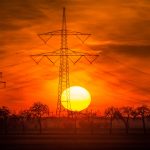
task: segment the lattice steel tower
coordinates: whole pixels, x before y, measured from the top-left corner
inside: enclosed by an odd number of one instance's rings
[[[31,55],[32,59],[38,64],[39,64],[41,60],[45,57],[50,61],[53,63],[55,63],[51,58],[53,55],[54,57],[58,56],[60,60],[59,69],[59,76],[58,93],[58,97],[56,113],[59,117],[63,110],[65,110],[65,108],[63,108],[61,102],[62,104],[61,96],[63,91],[68,88],[70,87],[69,78],[69,60],[71,60],[74,64],[78,62],[82,57],[84,57],[91,63],[100,55],[96,54],[98,55],[93,55],[86,53],[77,52],[72,50],[68,48],[68,44],[67,42],[68,36],[75,36],[84,43],[88,38],[91,35],[79,32],[67,30],[67,28],[65,8],[63,8],[62,25],[61,29],[55,31],[39,34],[38,35],[42,41],[43,40],[45,44],[48,42],[51,37],[56,36],[61,36],[61,44],[60,49],[52,52],[45,53],[33,55]],[[70,109],[71,111],[70,97],[70,93],[68,89],[65,94],[66,94],[66,100],[62,102],[64,103],[68,103],[66,105],[68,109],[67,108],[68,113]],[[79,57],[74,61],[73,61],[68,57],[72,56],[70,57],[77,56]],[[88,59],[88,56],[93,57],[93,59]],[[83,39],[80,37],[84,36],[84,38]]]
[[[69,68],[68,51],[67,34],[67,28],[66,21],[65,8],[63,8],[63,15],[61,35],[61,39],[60,58],[59,75],[59,81],[58,92],[58,96],[57,107],[56,114],[59,114],[60,117],[60,112],[62,111],[61,108],[62,105],[61,104],[62,100],[61,102],[61,95],[64,90],[70,87],[69,82]],[[65,94],[66,94],[66,98],[67,108],[70,109],[71,109],[70,98],[70,93],[68,89]]]

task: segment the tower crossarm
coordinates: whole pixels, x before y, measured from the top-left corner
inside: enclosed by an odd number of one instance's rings
[[[58,36],[62,35],[62,30],[56,30],[54,31],[48,32],[40,34],[36,34],[39,36],[50,35],[54,36],[57,35],[55,36],[60,35]],[[76,31],[66,30],[66,33],[64,34],[71,35],[86,35],[84,36],[88,35],[86,36],[91,36],[91,34],[79,32]]]
[[[52,52],[39,54],[31,55],[30,55],[32,59],[37,63],[35,64],[39,64],[42,60],[44,57],[51,61],[53,64],[57,63],[53,61],[52,57],[59,57],[63,56],[68,57],[70,61],[74,64],[75,64],[84,57],[88,62],[92,64],[99,56],[100,55],[99,53],[97,54],[81,53],[83,52],[69,51],[71,52],[66,53],[68,54],[63,54],[59,52],[59,53]],[[76,59],[72,59],[75,57],[76,57]]]
[[[68,54],[64,55],[58,54],[41,54],[43,55],[38,54],[34,55],[29,55],[32,57],[37,57],[40,56],[38,57],[42,56],[46,56],[44,57],[51,56],[100,56],[98,55],[84,54],[85,53],[81,54]]]
[[[67,36],[76,36],[83,44],[91,35],[91,34],[79,32],[69,30],[65,30],[65,32],[62,32],[62,30],[57,30],[53,31],[40,34],[37,34],[42,41],[43,41],[46,45],[49,40],[50,39],[54,36],[62,36],[62,34],[65,34]]]

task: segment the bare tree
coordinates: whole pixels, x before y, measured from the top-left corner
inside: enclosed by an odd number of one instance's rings
[[[88,117],[90,122],[90,126],[91,134],[94,134],[94,121],[97,117],[97,113],[92,110],[91,110],[88,115],[90,115]]]
[[[119,117],[120,115],[120,118],[123,122],[125,125],[127,135],[128,134],[130,126],[129,123],[129,119],[132,117],[133,113],[133,108],[128,106],[120,108],[119,112],[120,111]]]
[[[25,122],[30,119],[32,118],[32,114],[30,110],[22,110],[24,111],[20,111],[19,116],[18,116],[21,122],[22,127],[22,131],[25,132]]]
[[[33,117],[37,118],[38,120],[39,125],[40,133],[42,132],[42,125],[41,121],[42,117],[50,115],[49,114],[49,109],[47,105],[41,103],[41,102],[37,102],[33,104],[30,108],[31,114],[32,112]]]
[[[150,111],[150,108],[149,110],[148,106],[144,105],[143,106],[137,107],[136,110],[139,117],[141,118],[143,126],[143,132],[146,133],[146,127],[145,118],[149,115]]]
[[[9,133],[8,132],[8,119],[10,115],[10,111],[7,107],[3,106],[1,107],[0,108],[0,119],[1,117],[3,121],[3,125],[5,134]]]
[[[112,134],[112,132],[113,120],[117,118],[118,114],[118,109],[112,106],[112,107],[107,108],[105,111],[105,116],[109,118],[110,120],[109,133],[110,134]]]

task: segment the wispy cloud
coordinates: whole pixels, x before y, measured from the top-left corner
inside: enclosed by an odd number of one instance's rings
[[[125,103],[130,103],[131,97],[135,103],[142,102],[145,95],[146,103],[149,96],[149,78],[150,40],[150,0],[145,0],[141,1],[137,0],[100,0],[102,1],[94,0],[28,0],[24,1],[16,0],[1,0],[0,5],[0,46],[1,60],[0,67],[4,74],[4,78],[7,82],[7,89],[0,91],[2,104],[7,104],[12,99],[11,105],[14,104],[21,102],[30,102],[35,101],[36,93],[40,93],[39,97],[44,99],[47,103],[51,98],[50,102],[55,103],[57,98],[57,87],[54,91],[54,84],[56,87],[58,78],[57,70],[58,64],[56,64],[53,68],[45,59],[40,66],[36,66],[29,56],[31,54],[51,50],[59,44],[52,41],[50,45],[45,46],[35,34],[58,29],[61,27],[62,6],[67,8],[68,27],[72,30],[78,30],[83,32],[92,33],[93,36],[87,41],[87,45],[96,51],[102,50],[102,54],[92,67],[83,61],[77,67],[71,66],[70,68],[72,77],[71,78],[71,82],[85,86],[90,89],[94,96],[93,104],[100,105],[103,103],[97,101],[105,99],[107,103],[114,102],[116,98],[116,103],[122,98],[127,99]],[[46,91],[48,95],[46,98]],[[96,92],[101,94],[96,94]]]

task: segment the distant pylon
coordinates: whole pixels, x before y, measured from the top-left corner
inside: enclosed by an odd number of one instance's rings
[[[4,85],[1,87],[0,88],[1,89],[6,87],[6,82],[4,81],[2,81],[2,72],[0,72],[0,84]]]
[[[68,36],[75,36],[82,41],[83,44],[87,39],[88,39],[91,34],[89,34],[73,31],[67,30],[66,16],[65,9],[66,8],[63,8],[62,27],[60,30],[58,30],[41,34],[38,34],[38,35],[42,41],[44,41],[45,45],[48,42],[51,37],[56,36],[61,36],[61,44],[60,49],[53,52],[43,53],[41,54],[31,55],[31,57],[35,62],[35,63],[39,64],[41,60],[45,57],[50,61],[53,63],[55,63],[51,58],[53,55],[54,57],[58,56],[60,60],[59,71],[59,75],[58,94],[58,99],[57,104],[56,115],[60,116],[62,111],[65,110],[66,110],[63,106],[62,108],[62,102],[61,98],[62,92],[66,89],[70,87],[69,76],[69,60],[71,60],[74,64],[78,62],[82,57],[84,57],[92,64],[99,55],[98,54],[94,55],[93,55],[86,53],[77,52],[72,50],[68,48],[68,44],[67,42]],[[63,103],[66,103],[67,108],[67,111],[71,110],[70,95],[70,94],[69,90],[66,90],[66,98],[65,102],[63,99]],[[77,59],[73,61],[70,57],[71,55],[71,57],[75,56],[78,57]],[[92,57],[90,56],[94,57],[91,59],[87,57]],[[84,35],[84,38],[80,38],[83,37]]]

